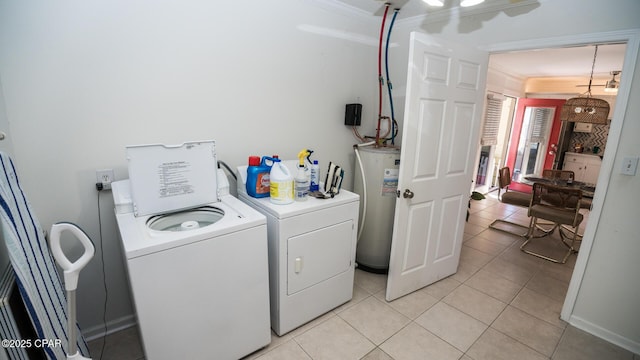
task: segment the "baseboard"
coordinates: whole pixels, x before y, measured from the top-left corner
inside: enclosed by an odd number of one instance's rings
[[[627,350],[635,354],[640,354],[640,343],[631,339],[629,339],[585,320],[579,317],[571,316],[569,323],[573,326],[577,328],[609,342]]]
[[[87,342],[125,329],[137,325],[136,315],[128,315],[107,322],[106,333],[104,325],[99,325],[89,328],[83,329],[82,333],[85,338]]]

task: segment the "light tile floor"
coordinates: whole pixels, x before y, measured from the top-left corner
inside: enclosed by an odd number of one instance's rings
[[[481,201],[472,201],[471,216],[466,226],[459,268],[456,274],[392,302],[385,302],[386,276],[356,270],[353,300],[281,337],[272,334],[272,343],[267,347],[247,356],[245,360],[352,359],[378,360],[389,359],[460,359],[464,360],[525,359],[583,360],[617,359],[640,360],[640,356],[577,329],[560,320],[559,316],[576,259],[574,254],[565,265],[555,264],[520,252],[521,238],[490,229],[488,225],[496,218],[507,217],[513,221],[528,225],[526,210],[502,204],[491,196]],[[102,359],[135,360],[144,359],[136,327],[108,336]],[[563,246],[551,246],[547,238],[532,245],[551,252],[563,250]],[[103,342],[99,339],[89,343],[93,358],[98,360]]]

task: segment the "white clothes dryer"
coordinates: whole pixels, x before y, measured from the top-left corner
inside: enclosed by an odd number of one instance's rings
[[[146,359],[238,359],[270,343],[267,242],[265,217],[236,198],[219,191],[226,178],[217,168],[214,141],[201,141],[170,147],[159,145],[150,145],[127,147],[127,157],[129,164],[129,179],[112,183],[117,221]]]
[[[271,319],[271,326],[278,335],[282,335],[351,300],[353,293],[353,288],[358,222],[359,195],[342,189],[333,199],[319,199],[311,197],[304,201],[285,205],[273,204],[269,198],[253,198],[246,193],[247,165],[238,168],[238,198],[263,214],[267,216]],[[294,169],[298,161],[286,161],[289,171]]]

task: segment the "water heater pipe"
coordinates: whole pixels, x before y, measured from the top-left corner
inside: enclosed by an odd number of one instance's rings
[[[387,81],[387,85],[390,105],[391,119],[391,144],[395,146],[395,139],[396,131],[395,127],[396,123],[393,103],[392,92],[392,85],[389,74],[389,66],[388,57],[389,43],[392,29],[394,25],[399,9],[394,9],[394,13],[389,27],[386,40],[385,53],[385,68]]]
[[[383,89],[382,90],[384,80],[382,76],[382,47],[384,32],[384,28],[387,15],[389,8],[389,3],[385,4],[385,9],[382,21],[380,32],[379,44],[378,59],[378,68],[379,90],[379,105],[378,118],[376,132],[376,143],[379,143],[380,137],[380,131],[382,111]]]

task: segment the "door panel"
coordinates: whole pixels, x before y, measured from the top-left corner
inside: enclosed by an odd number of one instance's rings
[[[427,118],[440,119],[440,121],[435,121],[428,123],[417,123],[419,136],[414,139],[417,140],[415,161],[412,167],[415,171],[412,177],[435,178],[440,152],[440,147],[442,132],[441,126],[444,120],[445,108],[445,102],[441,101],[427,100],[421,100],[420,118]]]
[[[472,137],[473,121],[473,117],[477,108],[476,104],[468,103],[456,103],[454,106],[454,114],[453,121],[453,125],[449,130],[453,131],[446,137],[450,140],[449,159],[447,176],[459,175],[463,175],[467,169],[467,165],[469,161]],[[483,105],[480,102],[480,107]],[[474,149],[476,144],[474,143]]]
[[[401,197],[396,203],[393,236],[386,297],[389,301],[421,288],[456,272],[459,260],[464,223],[474,166],[473,156],[477,145],[484,100],[484,92],[488,54],[468,47],[431,39],[427,34],[412,33],[410,48],[401,158],[398,183]]]
[[[287,241],[287,295],[291,295],[351,269],[351,241],[354,227],[352,221],[346,221],[341,223],[326,227],[317,229],[313,231],[291,237]]]
[[[442,233],[438,235],[438,239],[445,239],[448,237],[444,234],[454,234],[453,238],[457,238],[458,234],[456,234],[462,230],[458,227],[459,219],[459,209],[461,206],[462,196],[457,195],[443,200],[442,211],[442,219],[449,219],[450,221],[444,222],[441,228]],[[436,262],[448,260],[455,255],[455,242],[437,241],[436,243],[437,247],[435,253],[436,255],[434,261]]]
[[[409,224],[409,234],[429,234],[431,221],[433,217],[432,214],[433,207],[431,202],[426,202],[412,208],[409,213],[408,226]],[[427,261],[426,257],[427,253],[427,247],[429,242],[430,242],[428,237],[426,242],[413,242],[409,243],[406,249],[404,257],[405,259],[402,269],[404,273],[411,270],[425,266]]]

